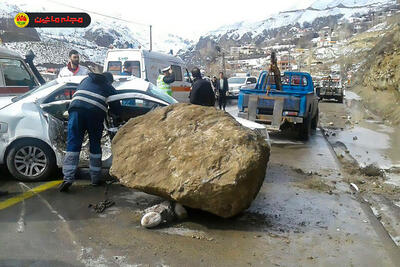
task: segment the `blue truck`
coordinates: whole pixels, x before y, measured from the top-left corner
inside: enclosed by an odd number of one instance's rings
[[[307,140],[312,132],[311,130],[316,128],[318,124],[319,113],[318,104],[318,97],[315,92],[311,75],[305,72],[285,72],[281,78],[282,84],[282,90],[276,90],[276,86],[274,83],[274,78],[266,71],[261,71],[258,81],[254,89],[242,89],[239,94],[238,101],[239,117],[258,122],[268,124],[268,130],[277,131],[292,127],[296,130],[300,139]]]

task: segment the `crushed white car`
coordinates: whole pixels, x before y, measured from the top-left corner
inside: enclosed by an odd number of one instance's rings
[[[57,167],[61,167],[65,153],[68,117],[66,112],[77,86],[84,77],[75,76],[56,79],[24,94],[13,98],[11,102],[0,108],[0,164],[5,164],[12,175],[19,180],[26,181],[42,180],[48,178]],[[130,118],[142,115],[155,108],[177,103],[173,98],[158,90],[153,84],[137,78],[132,78],[125,81],[118,81],[113,85],[118,89],[119,94],[110,97],[107,102],[120,101],[122,106],[122,110],[120,118],[113,118],[110,113],[106,121],[106,128],[103,138],[103,168],[111,167],[111,154],[109,138],[109,134],[113,135],[117,129],[114,121],[122,124]],[[81,154],[81,167],[87,167],[88,163],[87,141]]]
[[[49,178],[57,168],[62,167],[66,147],[68,114],[67,110],[78,85],[85,76],[75,76],[59,78],[34,89],[22,95],[14,97],[0,108],[0,165],[6,165],[10,173],[17,179],[23,181],[37,181]],[[175,99],[164,93],[151,83],[135,77],[118,79],[113,85],[119,93],[108,98],[107,102],[119,101],[122,109],[118,117],[109,112],[105,122],[105,128],[102,140],[103,151],[102,158],[103,169],[111,167],[111,139],[120,127],[131,118],[142,115],[154,109],[177,103]],[[85,139],[80,157],[80,167],[88,167],[89,151],[89,146],[87,138]],[[268,134],[264,126],[241,119],[240,123],[245,126],[263,134],[268,140]]]

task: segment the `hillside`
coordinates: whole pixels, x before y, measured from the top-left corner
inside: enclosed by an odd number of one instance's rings
[[[199,42],[180,55],[191,65],[197,65],[205,68],[217,60],[218,54],[216,50],[217,45],[227,52],[233,47],[248,45],[252,45],[261,48],[277,44],[282,45],[294,45],[301,48],[308,48],[311,44],[311,40],[317,37],[319,32],[325,27],[335,30],[340,30],[342,39],[351,36],[354,32],[354,21],[359,20],[360,18],[372,20],[377,16],[397,6],[395,0],[361,0],[357,1],[349,0],[317,0],[306,9],[286,11],[273,15],[261,21],[253,23],[243,21],[221,27],[205,35],[200,37]],[[368,30],[367,24],[364,29],[358,29],[358,31]]]
[[[370,108],[379,113],[385,118],[399,124],[400,122],[400,65],[398,64],[400,61],[400,18],[396,18],[398,22],[392,25],[369,52],[367,57],[356,78],[356,83],[354,88],[363,98],[367,103]]]

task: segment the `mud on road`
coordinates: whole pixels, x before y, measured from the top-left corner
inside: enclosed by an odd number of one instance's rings
[[[126,188],[116,183],[103,187],[91,187],[88,180],[79,181],[68,194],[61,194],[52,188],[0,211],[0,240],[7,240],[7,246],[0,246],[0,265],[11,266],[110,266],[311,266],[395,266],[400,261],[398,249],[385,231],[381,229],[378,219],[360,201],[357,193],[349,187],[347,174],[321,131],[317,130],[308,142],[299,142],[281,133],[270,135],[273,142],[271,156],[266,177],[261,190],[249,209],[237,217],[227,220],[194,210],[189,210],[189,219],[149,231],[140,226],[140,219],[145,208],[163,201],[159,198]],[[20,183],[10,179],[0,180],[0,188],[10,191],[12,197],[44,183]],[[96,204],[106,199],[114,201],[115,205],[97,214],[88,204]],[[0,203],[11,196],[0,198]],[[229,109],[234,112],[234,102]]]
[[[396,244],[400,247],[400,173],[399,169],[400,163],[400,132],[398,126],[394,126],[389,122],[372,113],[364,104],[361,98],[352,92],[347,92],[347,98],[344,105],[331,102],[320,102],[320,108],[321,112],[320,125],[328,141],[331,145],[338,159],[346,174],[346,181],[355,185],[356,191],[358,188],[361,200],[366,202]]]

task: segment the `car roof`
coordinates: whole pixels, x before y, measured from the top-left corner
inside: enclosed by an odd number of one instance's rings
[[[120,90],[133,89],[141,91],[145,91],[148,89],[150,82],[148,82],[142,79],[132,76],[114,75],[114,81],[113,85],[116,89]],[[74,83],[79,84],[84,78],[89,77],[86,75],[82,76],[57,77],[57,81],[59,84]]]
[[[118,90],[124,90],[133,89],[141,91],[147,91],[149,87],[150,83],[142,79],[138,78],[134,76],[114,76],[114,80],[113,86]]]
[[[68,83],[74,83],[79,84],[84,78],[88,77],[87,75],[83,75],[81,76],[75,76],[63,77],[59,77],[58,76],[57,81],[59,84]]]
[[[0,57],[14,58],[23,59],[22,56],[18,53],[12,50],[5,48],[1,48],[0,46]]]

